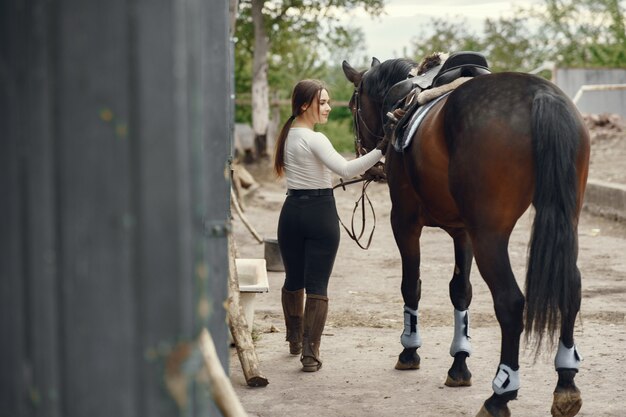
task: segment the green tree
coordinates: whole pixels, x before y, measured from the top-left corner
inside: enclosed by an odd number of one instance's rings
[[[468,30],[467,20],[461,18],[455,22],[450,22],[449,19],[440,18],[436,18],[431,21],[431,26],[422,29],[418,35],[410,42],[413,49],[412,57],[418,61],[434,52],[448,52],[468,50],[477,51],[482,51],[482,44],[478,35]]]
[[[509,19],[502,18],[495,20],[487,19],[484,24],[484,34],[481,39],[482,51],[488,59],[489,64],[493,71],[530,71],[543,63],[544,59],[543,45],[537,40],[529,29],[529,17],[516,17]]]
[[[325,61],[338,51],[354,49],[355,42],[363,38],[363,33],[341,25],[340,17],[343,12],[361,8],[371,15],[378,15],[383,11],[384,0],[241,0],[239,4],[239,13],[236,29],[237,44],[235,53],[236,87],[238,94],[246,87],[252,102],[252,122],[257,138],[263,140],[267,132],[269,113],[269,90],[272,86],[279,87],[274,90],[282,95],[291,88],[296,80],[306,77],[324,78],[327,72]],[[248,71],[247,76],[241,71]],[[237,113],[238,118],[243,114]]]
[[[609,67],[618,67],[626,65],[626,36],[624,22],[624,6],[617,0],[545,0],[545,10],[535,10],[534,14],[542,23],[538,34],[548,47],[547,53],[555,57],[555,61],[562,66]]]
[[[434,51],[476,50],[485,54],[491,67],[496,71],[510,70],[531,71],[547,61],[553,62],[561,66],[608,67],[622,67],[626,65],[626,34],[624,20],[624,3],[617,0],[545,0],[543,4],[532,8],[519,8],[513,18],[485,19],[483,34],[478,35],[468,31],[466,21],[462,19],[454,23],[441,19],[434,19],[429,27],[422,30],[419,42],[413,41],[414,56],[417,60]]]

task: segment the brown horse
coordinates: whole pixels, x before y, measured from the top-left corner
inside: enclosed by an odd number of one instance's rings
[[[508,401],[515,399],[520,385],[518,360],[521,334],[532,335],[539,350],[544,334],[553,342],[558,330],[559,339],[555,362],[558,378],[551,412],[556,416],[575,416],[582,405],[580,393],[573,380],[581,362],[574,343],[574,325],[581,303],[581,277],[577,265],[577,226],[587,179],[590,149],[589,134],[576,107],[555,85],[539,77],[523,73],[508,72],[477,76],[461,85],[433,106],[413,135],[411,144],[401,153],[390,145],[386,154],[385,169],[392,204],[391,225],[402,260],[402,294],[404,302],[404,330],[400,339],[404,348],[395,369],[418,369],[420,359],[416,349],[421,345],[417,312],[421,294],[420,263],[420,236],[424,226],[442,228],[453,238],[456,263],[449,288],[455,319],[455,331],[450,350],[453,362],[448,372],[446,386],[471,386],[471,374],[465,361],[471,353],[468,313],[473,292],[469,278],[473,257],[492,295],[496,316],[501,328],[501,360],[492,384],[493,395],[485,401],[477,416],[510,417]],[[358,148],[371,149],[383,138],[386,119],[383,108],[387,93],[397,83],[404,80],[417,64],[404,58],[381,62],[375,59],[367,71],[357,71],[344,61],[342,70],[355,87],[350,105],[353,115]],[[532,203],[535,210],[524,295],[515,281],[508,253],[509,237],[517,221]]]

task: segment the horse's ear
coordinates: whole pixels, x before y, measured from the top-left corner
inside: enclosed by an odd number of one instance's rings
[[[379,65],[380,65],[380,61],[375,57],[372,58],[371,67],[373,67]]]
[[[348,62],[344,60],[342,63],[342,68],[345,75],[348,80],[352,82],[355,86],[358,86],[359,82],[360,82],[362,77],[362,73],[354,69]]]

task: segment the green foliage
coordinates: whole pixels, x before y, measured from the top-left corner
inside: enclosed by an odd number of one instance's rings
[[[330,140],[338,152],[355,152],[354,141],[354,136],[352,126],[352,118],[349,109],[346,107],[335,106],[331,112],[328,123],[324,125],[318,125],[317,130],[324,133]]]
[[[624,6],[617,0],[545,0],[546,10],[535,14],[541,20],[542,25],[538,33],[548,47],[547,53],[556,57],[555,61],[562,66],[577,67],[622,67],[626,65],[626,36],[624,22]]]
[[[513,70],[520,71],[530,71],[545,62],[555,62],[558,66],[601,67],[626,67],[626,36],[624,20],[624,3],[617,0],[544,0],[543,7],[524,9],[518,9],[513,18],[486,19],[483,33],[479,35],[467,31],[467,22],[462,18],[453,23],[442,19],[434,19],[430,27],[425,28],[413,43],[413,57],[418,61],[434,51],[448,51],[471,50],[479,51],[485,54],[491,67],[495,71]]]
[[[488,59],[489,65],[494,72],[505,71],[529,71],[537,67],[543,63],[542,44],[534,40],[533,34],[528,29],[530,26],[529,19],[525,17],[516,17],[511,19],[486,20],[484,26],[484,35],[481,40],[483,46],[482,51]]]
[[[535,51],[541,49],[537,42],[533,42],[533,35],[528,29],[528,18],[522,17],[516,17],[511,19],[501,18],[497,20],[485,19],[483,35],[478,35],[467,30],[468,25],[465,19],[452,22],[442,19],[433,19],[431,28],[426,28],[413,44],[414,48],[414,59],[419,61],[425,56],[435,51],[452,52],[465,50],[478,51],[484,54],[487,58],[492,71],[528,71],[538,66],[542,62]],[[424,34],[430,29],[430,35]]]
[[[270,89],[270,100],[289,100],[292,88],[300,80],[306,78],[316,78],[324,81],[328,86],[334,100],[347,101],[352,93],[352,88],[346,80],[339,66],[329,67],[329,62],[339,63],[344,59],[359,62],[360,49],[356,46],[364,44],[364,36],[361,30],[339,24],[340,13],[361,8],[373,15],[382,13],[384,0],[265,0],[264,6],[265,28],[270,40],[270,54],[268,61],[268,82]],[[254,41],[254,30],[251,13],[251,0],[240,0],[235,36],[235,91],[238,102],[235,112],[235,121],[251,123],[251,110],[252,68]],[[346,142],[345,138],[352,134],[345,129],[343,118],[349,120],[350,116],[335,109],[331,115],[331,120],[327,128],[333,130],[333,137],[337,135],[339,143]],[[288,117],[290,110],[281,108],[281,113]]]
[[[467,25],[466,21],[462,19],[456,22],[451,22],[446,19],[440,19],[434,18],[431,23],[431,26],[425,28],[420,31],[419,35],[412,40],[413,54],[413,58],[419,62],[423,58],[435,52],[449,52],[466,50],[479,51],[483,49],[478,36],[467,30]]]
[[[316,78],[325,81],[333,93],[336,87],[349,84],[341,74],[341,83],[337,83],[336,68],[329,68],[329,62],[340,63],[340,59],[356,59],[359,50],[356,46],[364,43],[362,30],[339,25],[340,13],[361,8],[374,15],[381,14],[384,0],[265,0],[263,12],[265,18],[266,32],[270,39],[270,55],[268,61],[268,82],[270,89],[270,99],[289,99],[293,87],[297,81],[306,78]],[[254,30],[251,13],[251,0],[240,0],[235,36],[235,92],[240,105],[236,106],[235,118],[237,122],[251,122],[251,107],[245,103],[250,102],[252,85],[252,68],[254,41]]]

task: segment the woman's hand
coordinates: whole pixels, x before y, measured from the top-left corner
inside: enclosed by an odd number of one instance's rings
[[[372,167],[366,171],[362,176],[365,180],[369,181],[380,182],[386,182],[386,175],[384,171],[384,163],[378,162]]]

